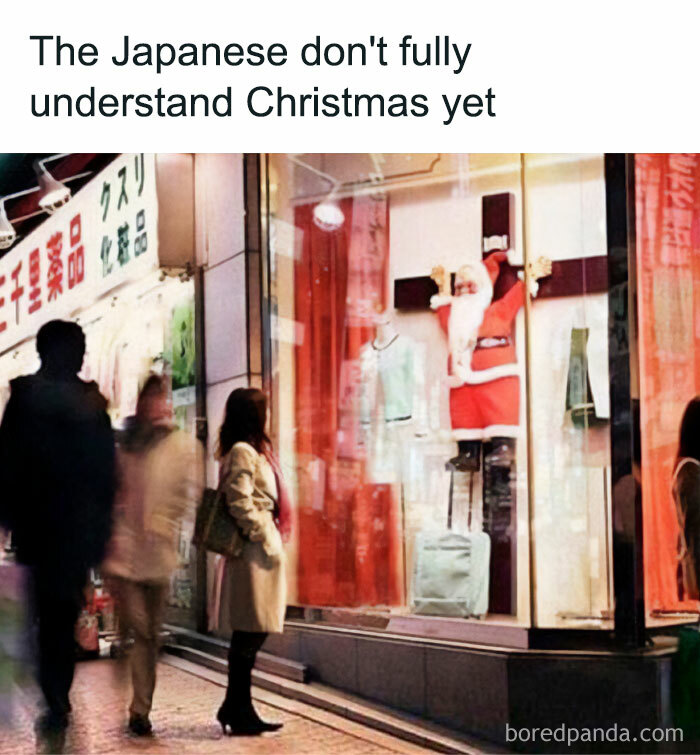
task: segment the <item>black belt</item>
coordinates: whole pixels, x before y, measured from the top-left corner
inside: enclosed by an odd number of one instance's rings
[[[477,339],[476,349],[485,349],[508,346],[511,345],[511,339],[507,336],[502,337],[481,337]]]

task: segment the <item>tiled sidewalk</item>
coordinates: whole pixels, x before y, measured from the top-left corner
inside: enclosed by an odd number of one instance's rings
[[[257,702],[256,707],[264,719],[284,722],[284,728],[278,733],[254,737],[224,737],[214,717],[223,695],[223,689],[211,682],[165,664],[160,664],[152,718],[156,735],[153,739],[134,739],[124,733],[127,699],[124,685],[117,676],[117,665],[112,661],[102,660],[83,663],[78,667],[72,693],[74,713],[66,751],[78,753],[225,753],[304,753],[308,755],[331,753],[366,753],[370,754],[424,752],[418,748],[384,734],[299,703],[289,706],[279,697],[279,703],[291,709],[286,710]],[[36,752],[33,731],[35,707],[30,693],[23,692],[15,698],[15,727],[0,731],[0,755],[17,755]],[[275,696],[265,693],[265,700],[275,703]]]

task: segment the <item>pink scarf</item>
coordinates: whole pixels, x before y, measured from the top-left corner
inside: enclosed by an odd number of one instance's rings
[[[290,538],[292,527],[292,518],[291,503],[284,483],[280,465],[278,460],[275,456],[271,449],[267,449],[264,453],[274,473],[278,491],[277,502],[273,515],[275,523],[285,543]]]

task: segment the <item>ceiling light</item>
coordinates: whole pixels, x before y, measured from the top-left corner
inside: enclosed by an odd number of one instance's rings
[[[315,225],[323,231],[330,232],[337,230],[342,226],[345,220],[344,214],[337,201],[330,196],[314,207],[313,214],[313,221]]]
[[[4,199],[0,199],[0,250],[9,249],[17,238],[17,233],[9,220],[5,208]]]
[[[54,212],[69,201],[71,197],[71,193],[70,189],[51,175],[41,161],[35,164],[40,191],[38,203],[40,208],[50,214]]]
[[[341,182],[331,175],[320,170],[304,162],[297,157],[297,153],[288,154],[288,159],[293,163],[309,171],[330,184],[330,190],[326,197],[313,208],[313,223],[320,229],[327,232],[333,232],[340,228],[345,220],[344,214],[336,198]]]

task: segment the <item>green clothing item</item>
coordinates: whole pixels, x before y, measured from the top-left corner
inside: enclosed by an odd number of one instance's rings
[[[364,346],[361,353],[362,387],[360,419],[366,423],[370,422],[373,416],[380,415],[388,422],[412,419],[414,411],[413,403],[415,378],[414,371],[414,348],[411,340],[397,334],[387,345],[379,347],[373,342]]]

